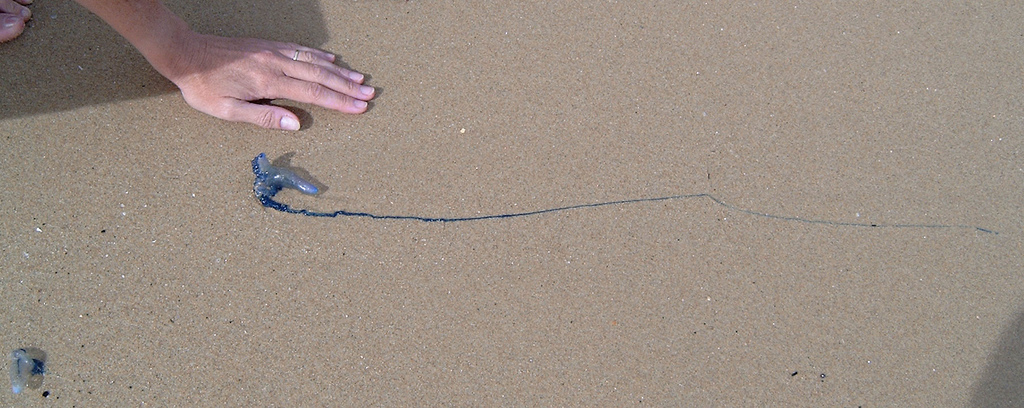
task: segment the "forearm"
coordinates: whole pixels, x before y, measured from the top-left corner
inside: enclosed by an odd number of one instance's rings
[[[164,75],[170,78],[175,56],[180,50],[175,49],[188,42],[183,38],[193,34],[186,23],[175,15],[158,0],[74,0],[102,19],[140,51],[154,67]]]

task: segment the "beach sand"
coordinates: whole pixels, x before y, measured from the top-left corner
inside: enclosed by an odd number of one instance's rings
[[[32,25],[21,38],[0,47],[0,170],[0,246],[3,258],[0,343],[6,350],[37,346],[49,356],[42,388],[0,393],[0,405],[107,406],[574,406],[1018,406],[1024,403],[1024,245],[1024,121],[1021,117],[1024,4],[1010,2],[962,5],[800,2],[780,5],[659,2],[529,2],[506,4],[410,1],[291,2],[168,2],[199,31],[300,42],[340,54],[340,63],[364,73],[379,93],[368,112],[356,117],[282,100],[303,114],[304,131],[288,133],[221,121],[188,108],[173,86],[102,22],[67,0],[36,0]],[[695,196],[569,209],[519,217],[443,223],[358,217],[315,218],[264,209],[253,196],[250,160],[260,152],[309,176],[325,190],[315,198],[286,190],[275,198],[296,208],[432,217],[473,217],[679,195]]]

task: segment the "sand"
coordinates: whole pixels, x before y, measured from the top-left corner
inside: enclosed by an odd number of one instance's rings
[[[352,116],[282,100],[304,114],[304,131],[287,133],[217,120],[189,108],[175,89],[103,23],[67,0],[36,0],[32,26],[16,41],[0,46],[0,75],[2,306],[3,351],[36,346],[49,355],[43,386],[18,395],[0,391],[0,405],[109,406],[628,406],[1020,406],[1024,401],[1024,281],[1021,277],[1024,181],[1022,94],[1024,5],[1013,2],[956,5],[844,3],[536,2],[500,3],[403,1],[288,2],[168,2],[200,32],[293,41],[339,53],[342,64],[365,73],[380,93],[367,114]],[[250,160],[261,152],[310,176],[326,191],[312,198],[287,190],[275,198],[298,208],[434,217],[469,217],[687,194],[698,196],[574,209],[521,217],[447,223],[343,217],[313,218],[267,210],[253,197]]]

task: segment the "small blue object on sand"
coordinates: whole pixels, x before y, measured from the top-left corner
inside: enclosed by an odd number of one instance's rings
[[[290,188],[295,189],[305,194],[314,195],[320,192],[316,186],[300,177],[290,170],[282,167],[273,166],[264,153],[261,153],[253,159],[252,163],[253,171],[256,176],[254,184],[254,191],[258,197],[263,196],[272,197],[283,188]]]
[[[11,362],[10,373],[13,393],[18,394],[23,390],[27,388],[36,389],[42,385],[44,375],[46,371],[45,367],[46,353],[37,348],[30,347],[15,350],[10,354]]]

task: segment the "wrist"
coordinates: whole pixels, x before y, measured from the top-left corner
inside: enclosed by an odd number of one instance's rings
[[[195,43],[194,38],[199,35],[192,31],[187,24],[168,10],[164,9],[166,13],[161,17],[151,21],[151,25],[125,36],[158,72],[175,82],[175,77],[180,76],[179,66],[183,63],[180,58],[193,54],[184,49]]]
[[[183,75],[183,67],[191,61],[185,60],[195,54],[188,48],[195,46],[200,35],[192,31],[185,22],[176,17],[171,21],[166,21],[166,26],[151,32],[147,36],[131,42],[155,69],[174,83]]]

